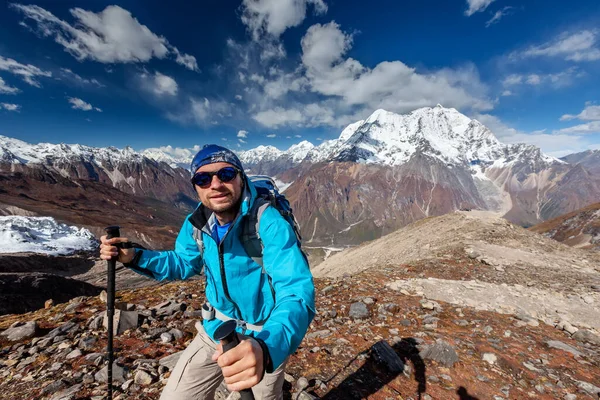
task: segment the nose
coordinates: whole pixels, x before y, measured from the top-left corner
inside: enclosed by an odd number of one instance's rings
[[[223,182],[216,176],[218,175],[213,175],[212,178],[210,188],[217,188],[223,185]]]

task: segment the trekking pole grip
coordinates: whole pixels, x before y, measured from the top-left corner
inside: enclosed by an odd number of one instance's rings
[[[112,371],[114,357],[113,350],[113,334],[114,314],[116,262],[117,257],[113,257],[112,259],[107,261],[107,304],[108,334],[107,347],[108,359],[107,374],[108,396],[108,400],[112,400],[112,380],[113,376]],[[120,226],[110,226],[105,229],[107,239],[111,239],[120,236]]]
[[[223,351],[224,353],[228,351],[237,346],[240,342],[235,330],[237,326],[237,322],[233,320],[229,320],[222,324],[215,332],[215,339],[219,340],[223,347]],[[254,400],[254,396],[251,389],[244,389],[239,392],[242,400]]]

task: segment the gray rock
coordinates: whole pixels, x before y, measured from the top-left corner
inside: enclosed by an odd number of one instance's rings
[[[160,337],[162,343],[169,343],[173,341],[173,335],[169,333],[165,332],[166,333],[162,333]]]
[[[559,349],[570,353],[574,355],[575,356],[580,356],[583,354],[582,353],[573,347],[562,342],[558,341],[550,340],[552,341],[547,341],[546,343],[549,347]]]
[[[43,396],[48,395],[48,394],[57,392],[57,391],[61,390],[67,386],[66,382],[62,380],[56,380],[43,388],[41,392],[42,397]]]
[[[147,386],[153,383],[154,377],[150,374],[147,372],[142,370],[138,370],[135,375],[134,382],[139,385],[143,386]]]
[[[583,381],[577,381],[577,385],[580,390],[585,392],[592,396],[600,396],[600,387],[598,387],[590,383]]]
[[[97,338],[93,336],[88,336],[90,337],[85,337],[80,339],[78,343],[78,347],[81,349],[86,350],[91,350],[97,342]]]
[[[184,337],[184,333],[181,330],[177,329],[173,328],[175,329],[171,329],[169,332],[173,337],[176,340],[178,340]]]
[[[73,302],[75,303],[69,304],[66,308],[65,306],[64,312],[66,313],[70,313],[75,311],[81,304],[80,302]]]
[[[103,319],[104,319],[103,315],[99,315],[95,317],[94,317],[89,324],[88,327],[93,330],[100,330],[103,326]]]
[[[309,339],[319,338],[323,338],[327,337],[331,335],[331,331],[327,329],[323,330],[312,332],[306,335],[306,338]]]
[[[72,321],[68,321],[59,327],[56,328],[50,332],[44,337],[49,338],[55,338],[59,336],[64,336],[66,333],[73,332],[73,333],[79,329],[77,324],[76,323]]]
[[[70,400],[75,399],[76,394],[80,391],[83,385],[81,384],[77,384],[75,385],[70,387],[62,390],[51,397],[50,400]]]
[[[468,326],[469,324],[469,322],[465,320],[455,320],[453,321],[456,325],[461,326]]]
[[[113,320],[113,335],[119,335],[127,330],[132,329],[136,329],[138,326],[138,311],[129,311],[115,310]],[[105,312],[103,320],[103,326],[108,329],[108,318]]]
[[[579,342],[589,343],[600,346],[600,336],[596,335],[590,331],[588,330],[582,329],[575,332],[571,337]]]
[[[385,312],[394,314],[398,312],[399,311],[399,307],[397,304],[393,303],[385,303],[379,305],[378,310],[381,314],[381,312]]]
[[[374,344],[371,349],[374,359],[379,363],[384,365],[390,372],[395,373],[400,373],[404,371],[405,365],[403,361],[387,342],[382,340]]]
[[[325,294],[326,293],[327,293],[333,290],[335,288],[331,285],[327,286],[320,291]]]
[[[172,370],[179,359],[180,358],[183,351],[181,351],[165,357],[159,360],[159,364],[166,367],[170,370]]]
[[[32,321],[14,326],[12,326],[1,333],[0,335],[11,341],[18,341],[22,340],[29,339],[35,336],[38,331],[38,326],[35,321]]]
[[[367,297],[363,299],[363,302],[368,305],[370,305],[374,303],[375,302],[373,298],[369,297]]]
[[[75,358],[82,356],[82,354],[81,350],[77,349],[76,349],[72,351],[66,356],[66,359],[70,359]]]
[[[64,363],[57,362],[55,363],[53,363],[49,370],[50,371],[54,372],[60,370],[62,368],[63,364]]]
[[[304,377],[300,377],[296,382],[295,387],[297,391],[301,391],[309,387],[309,383],[308,379]]]
[[[352,304],[350,308],[349,315],[351,318],[358,319],[365,319],[369,317],[369,311],[365,303],[361,302],[357,302]]]
[[[577,400],[577,396],[574,394],[567,394],[566,396],[565,394],[564,400]]]
[[[185,311],[188,306],[184,303],[180,303],[167,301],[162,303],[155,307],[156,315],[168,317],[180,311]]]
[[[122,367],[118,366],[116,362],[113,362],[112,373],[113,383],[123,383],[125,380],[125,371]],[[94,375],[95,381],[101,383],[106,383],[108,379],[108,366],[106,366]]]
[[[305,391],[301,391],[296,398],[296,400],[315,400],[318,398],[310,394]]]
[[[448,343],[442,340],[438,339],[433,345],[427,346],[423,349],[420,353],[421,358],[433,360],[442,364],[447,367],[451,367],[460,360],[454,348]]]
[[[53,338],[45,338],[37,342],[37,346],[43,349],[47,347],[51,344],[53,343]]]

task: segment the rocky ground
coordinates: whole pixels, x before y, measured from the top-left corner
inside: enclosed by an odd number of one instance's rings
[[[290,359],[284,388],[286,399],[463,399],[596,399],[600,396],[600,350],[599,321],[600,287],[598,253],[570,248],[497,219],[460,213],[416,223],[400,236],[388,236],[345,253],[346,271],[330,263],[329,277],[320,266],[315,269],[318,313],[299,349]],[[106,393],[106,329],[101,326],[105,306],[102,295],[78,298],[27,314],[0,316],[0,329],[6,329],[0,336],[0,399],[102,399]],[[139,313],[131,328],[115,337],[116,358],[119,369],[115,367],[116,399],[157,399],[181,350],[192,340],[202,301],[203,280],[194,280],[119,291],[120,308]],[[222,390],[217,398],[224,399],[228,395]],[[322,264],[336,260],[337,254]]]

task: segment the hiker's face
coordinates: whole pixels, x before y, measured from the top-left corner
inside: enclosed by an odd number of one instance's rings
[[[215,174],[209,186],[202,188],[197,185],[194,186],[202,204],[214,212],[221,213],[230,211],[237,206],[243,190],[243,182],[239,172],[232,181],[226,182],[221,182]],[[195,172],[215,172],[225,167],[231,167],[231,164],[220,162],[202,166]]]

